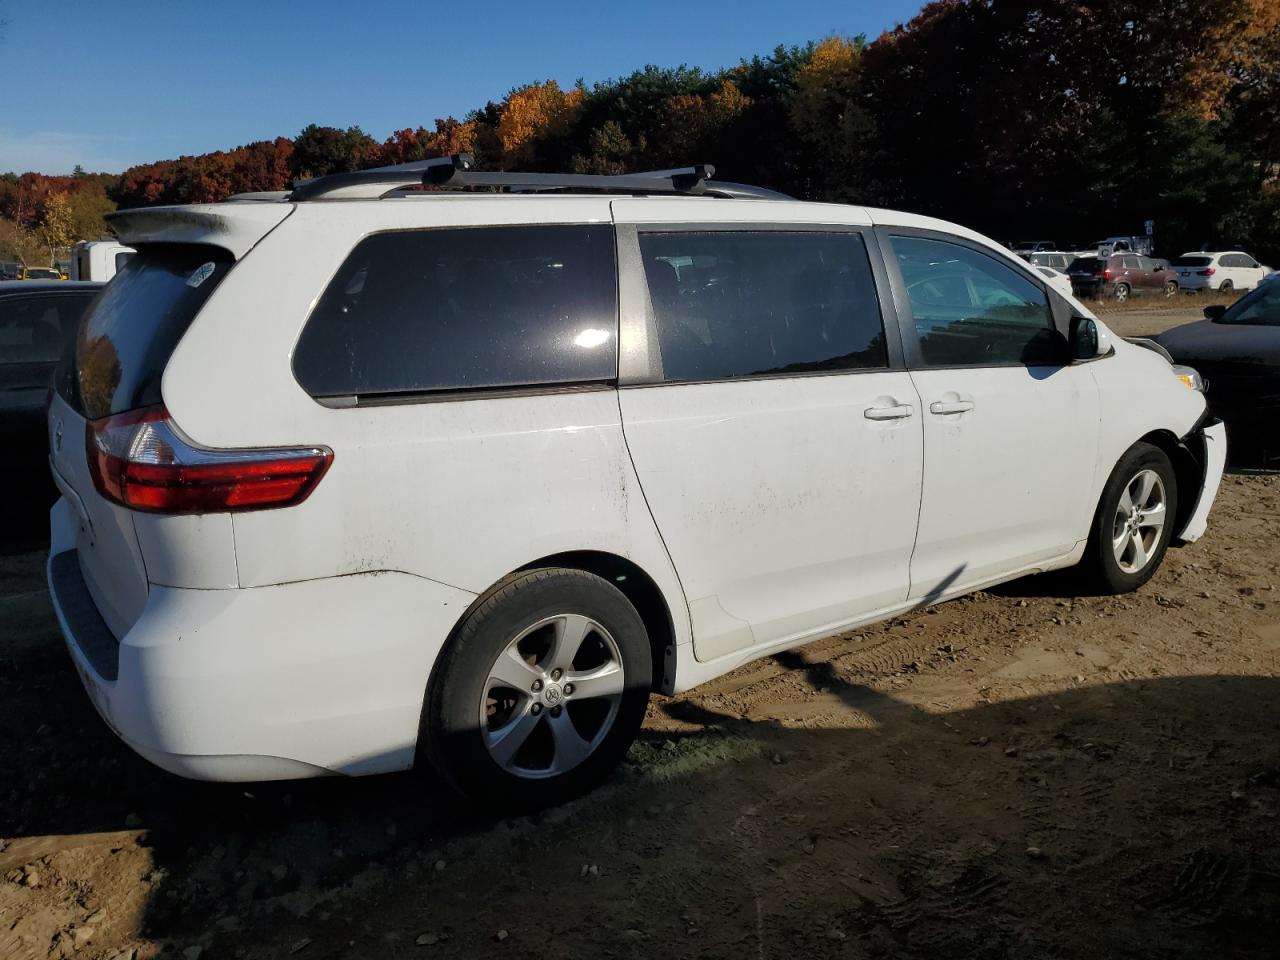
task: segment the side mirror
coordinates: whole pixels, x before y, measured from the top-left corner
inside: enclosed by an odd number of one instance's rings
[[[1073,316],[1070,322],[1068,342],[1070,356],[1073,361],[1088,361],[1104,355],[1108,352],[1110,346],[1104,343],[1097,324],[1092,318]]]
[[[1214,304],[1203,307],[1203,316],[1210,321],[1217,321],[1223,316],[1227,309],[1227,306],[1222,304]]]

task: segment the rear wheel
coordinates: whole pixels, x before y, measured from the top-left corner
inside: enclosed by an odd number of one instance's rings
[[[1173,281],[1168,281],[1165,285],[1165,297],[1170,298],[1176,296],[1179,291],[1179,286],[1177,282]]]
[[[1114,298],[1117,302],[1124,302],[1128,300],[1130,293],[1130,289],[1127,284],[1121,283],[1115,286],[1113,294]]]
[[[1177,507],[1176,477],[1168,456],[1159,448],[1144,442],[1133,445],[1120,460],[1104,488],[1082,566],[1097,588],[1106,593],[1131,592],[1147,582],[1159,568],[1172,537]]]
[[[437,665],[427,695],[420,739],[432,764],[461,792],[493,809],[528,809],[559,803],[583,792],[601,781],[625,754],[643,721],[652,675],[650,646],[643,623],[631,603],[607,581],[583,571],[555,568],[522,573],[494,591],[469,613]]]
[[[1221,284],[1219,288],[1220,291],[1226,293],[1232,292],[1234,288],[1233,282],[1230,280],[1224,280]]]

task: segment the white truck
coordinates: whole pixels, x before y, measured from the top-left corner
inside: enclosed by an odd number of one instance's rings
[[[124,245],[114,240],[78,241],[73,248],[69,276],[71,280],[81,280],[104,281],[110,280],[136,252],[133,248]]]

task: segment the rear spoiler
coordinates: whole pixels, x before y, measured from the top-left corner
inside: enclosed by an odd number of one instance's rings
[[[212,245],[227,250],[238,260],[293,212],[294,205],[284,203],[236,203],[140,208],[117,211],[105,216],[108,226],[120,241],[130,246],[151,243],[183,243]]]

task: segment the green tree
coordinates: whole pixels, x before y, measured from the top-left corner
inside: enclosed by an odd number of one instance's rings
[[[300,177],[306,178],[322,176],[333,173],[354,171],[374,164],[379,160],[379,144],[355,125],[345,130],[312,124],[304,128],[294,140],[293,162]]]

